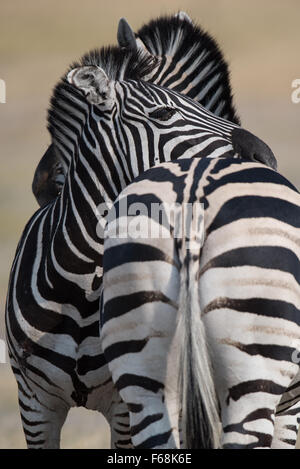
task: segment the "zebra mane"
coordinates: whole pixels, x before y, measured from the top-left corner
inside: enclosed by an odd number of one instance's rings
[[[145,25],[135,35],[140,38],[150,53],[157,57],[162,57],[169,61],[169,69],[178,68],[178,74],[173,84],[169,78],[168,73],[165,73],[157,79],[150,79],[160,85],[184,94],[197,101],[212,112],[235,123],[240,124],[240,120],[234,108],[228,66],[220,49],[214,38],[207,33],[197,25],[193,23],[186,17],[179,14],[175,16],[165,16],[151,21]]]
[[[141,51],[133,51],[120,48],[116,46],[109,46],[93,50],[82,56],[79,62],[74,62],[69,69],[69,71],[77,67],[88,66],[92,65],[101,67],[105,72],[109,79],[117,81],[133,79],[134,80],[143,80],[156,67],[157,61],[154,57],[147,56]]]

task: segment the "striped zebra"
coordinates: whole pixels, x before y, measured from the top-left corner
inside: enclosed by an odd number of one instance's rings
[[[216,115],[240,125],[240,120],[233,106],[228,67],[221,51],[213,38],[192,22],[186,13],[181,12],[173,16],[161,17],[146,24],[135,35],[125,19],[120,20],[118,30],[118,42],[121,47],[127,50],[140,50],[159,61],[159,66],[155,69],[155,73],[148,76],[146,80],[177,91],[194,99]],[[70,163],[70,157],[68,151],[57,145],[51,144],[43,156],[35,171],[32,187],[33,192],[40,206],[44,206],[51,201],[61,192],[63,183]]]
[[[131,444],[127,409],[113,384],[99,340],[99,298],[101,294],[103,241],[98,229],[106,223],[101,209],[116,198],[123,188],[139,174],[155,164],[185,156],[219,157],[223,155],[234,156],[236,152],[232,144],[232,132],[237,132],[237,142],[241,141],[243,132],[247,142],[248,134],[234,124],[215,116],[190,98],[143,80],[155,70],[156,63],[139,51],[128,51],[117,48],[104,48],[84,56],[55,87],[48,118],[53,144],[68,155],[70,162],[66,180],[59,197],[35,213],[26,225],[17,249],[11,272],[6,307],[6,325],[9,354],[19,390],[19,405],[28,448],[59,448],[61,428],[71,407],[82,406],[102,412],[111,425],[113,447],[126,447]],[[274,157],[265,146],[259,157],[275,165]],[[261,142],[252,136],[252,140],[261,150]]]
[[[114,204],[107,226],[103,262],[103,304],[101,316],[101,343],[114,382],[129,410],[132,441],[135,448],[179,448],[179,421],[182,414],[183,447],[188,448],[291,448],[295,446],[300,418],[300,375],[299,371],[300,333],[300,196],[296,189],[279,173],[261,164],[230,158],[211,159],[181,158],[176,161],[163,163],[145,172],[123,191]],[[191,218],[186,217],[188,204],[193,208]],[[219,426],[219,408],[223,430]],[[181,221],[185,230],[180,231]]]

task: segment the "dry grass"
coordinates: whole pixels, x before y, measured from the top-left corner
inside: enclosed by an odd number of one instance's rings
[[[291,103],[291,81],[300,77],[299,56],[299,30],[300,2],[296,0],[254,0],[250,2],[235,0],[154,0],[150,2],[134,0],[115,0],[109,3],[103,0],[85,0],[84,4],[78,0],[25,0],[1,3],[0,29],[1,33],[0,49],[1,65],[0,78],[5,79],[7,87],[7,104],[0,104],[0,217],[0,338],[4,337],[3,314],[8,275],[15,249],[23,227],[37,206],[31,193],[31,182],[34,169],[50,140],[46,130],[46,111],[52,88],[69,63],[91,48],[115,41],[117,20],[124,15],[136,30],[143,22],[162,13],[171,13],[183,8],[203,26],[213,33],[224,49],[231,64],[233,86],[237,105],[245,127],[257,134],[270,145],[278,158],[280,171],[300,188],[299,128],[300,106]],[[0,365],[0,447],[14,448],[25,446],[18,414],[15,385],[7,365]],[[78,410],[72,412],[63,432],[63,447],[97,447],[108,444],[107,427],[102,441],[102,420],[97,414]]]

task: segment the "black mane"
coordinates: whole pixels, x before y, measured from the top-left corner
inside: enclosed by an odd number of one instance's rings
[[[151,53],[159,57],[168,56],[173,58],[176,63],[190,54],[189,62],[194,62],[196,66],[192,74],[187,77],[190,82],[191,80],[202,72],[203,76],[198,86],[190,90],[187,94],[190,98],[197,99],[197,94],[201,91],[213,76],[219,76],[217,82],[203,99],[198,99],[201,104],[212,112],[216,111],[217,106],[209,108],[208,104],[218,88],[222,83],[222,92],[218,100],[218,104],[222,99],[224,106],[221,116],[235,123],[240,124],[240,120],[234,108],[228,66],[220,49],[215,39],[196,24],[190,22],[187,18],[179,16],[164,16],[150,22],[142,27],[137,33],[148,49]],[[183,86],[187,86],[188,80],[187,83],[174,89],[179,92],[184,92]],[[204,73],[205,67],[213,61],[213,65],[208,71]]]
[[[74,62],[69,69],[69,71],[77,67],[87,66],[92,65],[101,67],[106,73],[109,79],[117,81],[133,79],[134,80],[140,80],[146,77],[150,73],[151,73],[156,66],[157,61],[149,56],[145,56],[142,52],[137,50],[135,51],[128,50],[114,46],[108,46],[100,49],[96,49],[89,52],[82,56],[82,57],[78,62]]]

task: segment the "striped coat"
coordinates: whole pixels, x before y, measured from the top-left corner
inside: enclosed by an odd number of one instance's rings
[[[300,196],[294,187],[279,173],[260,164],[231,159],[208,160],[195,158],[162,164],[147,171],[123,191],[114,205],[119,230],[124,236],[116,236],[116,221],[112,218],[107,227],[104,257],[104,280],[101,341],[115,385],[129,408],[134,447],[141,448],[164,448],[179,447],[179,415],[183,414],[183,447],[266,448],[290,448],[295,446],[299,420],[300,282]],[[183,236],[176,236],[174,220],[166,208],[176,203],[182,208],[189,204],[202,207],[202,211],[193,213],[193,230],[186,230]],[[145,207],[144,213],[126,218],[126,212],[117,213],[126,200],[127,207]],[[159,219],[150,208],[161,203],[163,217]],[[222,433],[218,433],[218,404],[221,410]],[[161,230],[160,236],[152,237],[148,233],[156,233],[159,226]]]

